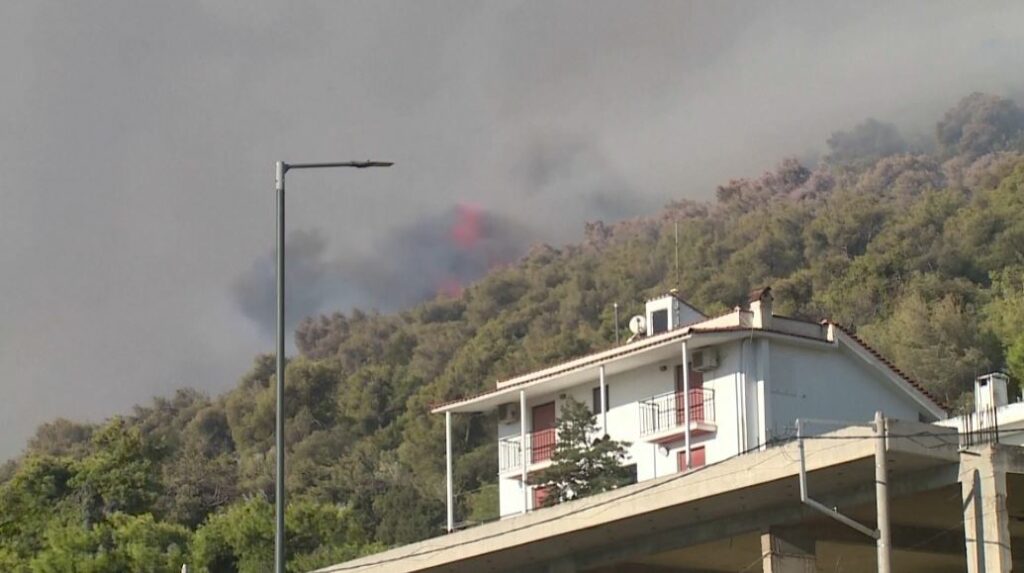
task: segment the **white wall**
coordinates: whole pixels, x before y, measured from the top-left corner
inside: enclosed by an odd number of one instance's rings
[[[641,440],[640,401],[675,389],[675,367],[681,363],[681,347],[679,357],[606,377],[609,392],[608,433],[613,439],[630,443],[626,464],[636,464],[638,481],[643,481],[677,472],[677,452],[685,450],[683,438],[667,445],[665,453],[658,445]],[[718,346],[719,367],[704,374],[704,387],[714,390],[716,433],[693,438],[691,445],[695,447],[704,446],[707,464],[733,456],[741,450],[744,443],[743,422],[738,413],[742,409],[744,400],[743,391],[744,378],[739,371],[739,342]],[[599,386],[599,373],[595,366],[592,380],[566,391],[530,400],[527,406],[527,428],[531,428],[530,411],[533,406],[554,400],[560,416],[561,405],[568,396],[591,406],[594,387]],[[500,480],[501,516],[521,513],[523,505],[523,496],[518,476],[510,476]],[[519,435],[519,423],[498,425],[498,438]],[[597,423],[601,424],[603,416],[597,415]],[[532,494],[527,501],[532,503]]]
[[[737,341],[715,347],[718,353],[719,365],[716,369],[704,372],[704,388],[713,390],[714,394],[716,433],[696,436],[691,439],[691,448],[705,447],[706,463],[711,464],[734,456],[742,449],[743,411],[743,378],[740,368],[740,345]],[[677,465],[678,453],[685,451],[685,440],[681,439],[668,445],[669,455],[659,458],[656,475],[650,474],[650,478],[663,476],[685,469]]]
[[[901,390],[882,372],[865,362],[844,346],[798,346],[774,339],[771,343],[771,374],[769,384],[772,415],[769,426],[770,434],[775,437],[794,436],[796,418],[815,418],[867,422],[873,420],[875,411],[880,410],[888,417],[916,421],[924,410],[913,398]]]
[[[923,408],[882,373],[843,346],[794,344],[780,339],[756,338],[717,345],[719,367],[704,373],[704,387],[714,390],[716,433],[694,437],[691,446],[705,446],[706,463],[715,463],[762,444],[769,438],[794,435],[796,418],[817,418],[869,422],[880,408],[888,417],[917,421]],[[677,453],[684,450],[683,438],[665,445],[667,451],[640,438],[640,400],[673,391],[675,366],[682,362],[680,356],[605,378],[609,391],[608,434],[614,439],[629,442],[627,464],[636,463],[638,480],[643,481],[678,472]],[[526,409],[527,428],[531,426],[530,413],[533,406],[555,401],[559,417],[564,394],[591,406],[592,390],[599,382],[598,368],[594,366],[592,379],[569,390],[529,400]],[[500,479],[500,509],[502,517],[522,512],[524,498],[518,475]],[[519,422],[498,425],[498,437],[519,436]]]

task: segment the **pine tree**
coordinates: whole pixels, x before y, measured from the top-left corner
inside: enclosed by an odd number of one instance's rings
[[[544,500],[545,506],[610,490],[630,483],[633,479],[630,470],[622,464],[629,443],[612,440],[607,436],[599,436],[596,418],[584,404],[570,397],[562,406],[560,419],[557,428],[557,439],[552,459],[552,465],[538,472],[530,480],[531,485],[547,488],[548,493]]]

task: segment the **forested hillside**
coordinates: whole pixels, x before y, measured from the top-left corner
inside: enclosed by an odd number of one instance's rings
[[[1015,380],[1024,380],[1024,113],[1013,101],[973,93],[939,119],[931,142],[911,145],[892,125],[872,120],[833,135],[819,166],[786,160],[760,178],[733,180],[719,187],[713,202],[675,201],[651,216],[628,221],[587,223],[581,242],[559,248],[536,244],[519,262],[496,269],[455,297],[442,296],[394,315],[358,312],[307,318],[295,333],[300,354],[288,363],[287,410],[289,527],[294,550],[289,568],[298,571],[442,533],[444,518],[444,418],[429,415],[429,405],[493,387],[495,380],[608,346],[614,341],[613,303],[618,301],[623,325],[647,297],[677,287],[690,302],[712,314],[741,303],[751,287],[772,285],[778,313],[814,318],[829,317],[852,328],[953,407],[963,404],[975,374],[1005,367]],[[0,473],[0,571],[178,571],[185,560],[197,571],[263,571],[273,552],[272,524],[274,395],[273,356],[258,356],[231,392],[213,398],[187,389],[98,426],[60,420],[41,426],[22,457],[7,464]],[[495,517],[497,460],[494,418],[457,416],[455,422],[457,521],[479,521]],[[675,269],[677,227],[679,272]]]

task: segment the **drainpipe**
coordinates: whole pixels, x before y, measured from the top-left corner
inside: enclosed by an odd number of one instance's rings
[[[688,355],[686,342],[681,342],[682,360],[683,392],[684,422],[685,442],[685,459],[686,467],[683,469],[687,471],[692,467],[691,446],[690,412],[689,383]]]
[[[445,411],[446,441],[446,492],[447,514],[447,531],[450,533],[454,531],[453,494],[453,477],[452,454],[452,418],[451,411]]]
[[[747,427],[748,407],[746,399],[746,386],[744,354],[745,340],[739,340],[739,366],[736,376],[737,381],[736,386],[736,391],[738,404],[737,413],[738,445],[738,451],[743,452],[747,450]]]
[[[599,368],[599,383],[600,405],[602,413],[602,431],[605,436],[609,435],[607,420],[607,412],[608,408],[606,396],[605,365],[601,365]]]
[[[529,491],[527,481],[528,466],[530,454],[527,446],[526,417],[526,403],[525,390],[520,390],[520,423],[521,471],[521,485],[523,493],[523,504],[522,513],[526,514],[529,508]]]

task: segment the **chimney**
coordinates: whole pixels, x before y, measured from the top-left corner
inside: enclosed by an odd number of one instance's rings
[[[974,392],[975,409],[977,413],[986,412],[1008,404],[1008,377],[1004,374],[1000,372],[993,372],[976,378]]]
[[[770,328],[773,314],[772,305],[773,297],[770,286],[752,290],[749,296],[749,307],[752,314],[752,326],[755,328]]]

